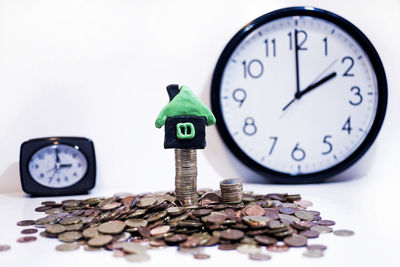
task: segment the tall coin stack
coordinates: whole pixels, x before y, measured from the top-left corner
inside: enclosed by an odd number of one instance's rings
[[[186,206],[190,205],[197,204],[197,158],[195,149],[175,149],[175,163],[176,167],[175,188],[176,200],[182,204]]]
[[[236,204],[241,202],[242,201],[243,191],[243,181],[239,178],[233,178],[229,179],[226,179],[220,182],[220,187],[222,202],[228,204]]]

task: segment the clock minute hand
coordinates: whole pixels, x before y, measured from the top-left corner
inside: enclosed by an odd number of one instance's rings
[[[304,90],[297,93],[296,92],[295,98],[298,99],[299,99],[304,95],[310,92],[310,91],[323,84],[335,77],[337,74],[336,72],[332,72],[332,73],[328,75],[316,82],[310,85],[305,89]]]
[[[300,93],[300,87],[299,70],[299,65],[298,54],[299,50],[298,43],[298,32],[295,28],[294,34],[295,48],[295,56],[296,74],[296,94]]]

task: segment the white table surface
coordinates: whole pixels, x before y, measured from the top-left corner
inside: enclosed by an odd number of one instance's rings
[[[355,231],[355,235],[350,237],[341,237],[330,234],[321,234],[318,239],[309,240],[309,244],[323,244],[328,247],[323,258],[307,258],[301,255],[306,248],[294,248],[284,253],[276,253],[264,251],[273,257],[269,262],[257,262],[249,260],[246,255],[233,251],[220,251],[215,247],[205,248],[204,252],[212,256],[207,260],[196,260],[190,255],[184,255],[177,252],[175,248],[156,249],[149,251],[151,260],[139,264],[149,266],[161,266],[165,265],[182,266],[208,264],[230,266],[235,266],[239,263],[249,265],[287,266],[291,265],[300,266],[399,266],[400,261],[397,256],[399,235],[399,215],[395,212],[397,208],[395,190],[391,190],[388,185],[385,190],[382,186],[373,188],[377,184],[381,184],[376,177],[363,177],[363,178],[345,182],[316,185],[302,185],[294,186],[245,184],[245,190],[251,190],[256,193],[263,194],[277,192],[300,193],[304,199],[312,201],[314,205],[312,209],[319,210],[324,219],[332,219],[336,221],[335,229],[350,229]],[[134,264],[123,259],[113,257],[110,251],[87,252],[81,248],[77,251],[67,252],[57,252],[54,247],[61,242],[57,240],[43,238],[37,234],[39,240],[29,243],[17,243],[16,239],[21,236],[20,231],[25,228],[16,225],[17,221],[25,219],[35,219],[43,217],[42,213],[35,212],[34,208],[40,206],[41,201],[70,199],[75,197],[30,198],[21,193],[4,193],[0,195],[1,211],[0,229],[2,229],[0,243],[11,245],[12,249],[0,253],[0,260],[1,266],[58,266],[116,266],[126,266]],[[93,192],[90,196],[111,196],[118,192],[127,192],[127,188],[117,188]],[[132,192],[136,193],[143,192],[138,184]],[[89,196],[83,195],[75,198],[88,198]]]

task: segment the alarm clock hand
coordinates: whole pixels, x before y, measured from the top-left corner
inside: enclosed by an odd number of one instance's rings
[[[60,164],[60,168],[71,167],[72,167],[72,164]]]
[[[302,91],[298,93],[296,93],[295,98],[298,99],[299,99],[304,95],[308,93],[312,90],[330,80],[336,76],[338,74],[335,72],[333,72],[331,73],[320,80],[314,83],[313,83],[307,87],[307,88]]]
[[[59,163],[60,161],[59,155],[59,151],[57,147],[55,150],[56,158],[56,163]]]
[[[296,74],[296,94],[300,93],[300,87],[299,70],[299,66],[298,53],[299,49],[298,45],[298,41],[297,34],[298,36],[298,32],[295,28],[294,36],[295,46],[295,56]]]
[[[282,111],[285,111],[295,100],[300,99],[303,95],[308,93],[312,90],[330,80],[336,76],[337,74],[336,72],[332,72],[332,73],[328,75],[316,82],[311,84],[307,88],[302,91],[298,92],[296,92],[295,96],[288,104],[283,107]]]

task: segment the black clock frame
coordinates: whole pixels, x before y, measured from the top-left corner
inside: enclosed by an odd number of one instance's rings
[[[96,168],[96,164],[94,146],[92,140],[82,137],[48,137],[46,138],[40,138],[28,140],[21,145],[20,154],[20,176],[22,188],[24,192],[33,196],[46,196],[67,195],[84,194],[86,193],[95,186]],[[41,149],[41,148],[53,145],[62,145],[60,144],[74,147],[77,146],[79,151],[85,156],[88,164],[86,172],[82,178],[76,183],[66,187],[60,188],[53,188],[42,185],[35,181],[30,174],[28,168],[29,162],[34,153]]]
[[[214,70],[211,87],[211,105],[217,121],[216,124],[220,135],[227,146],[240,161],[250,168],[276,182],[283,183],[313,183],[322,182],[331,177],[343,171],[351,166],[363,156],[373,143],[379,132],[385,117],[387,102],[387,81],[383,65],[377,52],[366,36],[355,26],[350,22],[343,18],[331,12],[317,8],[307,7],[289,7],[268,13],[252,21],[246,25],[231,39],[222,52]],[[239,45],[241,41],[251,33],[264,24],[279,18],[289,17],[290,16],[310,16],[326,20],[336,25],[353,37],[367,54],[372,65],[377,79],[378,93],[378,102],[376,116],[369,132],[364,140],[361,144],[351,155],[341,162],[325,170],[313,173],[307,174],[292,175],[275,171],[261,165],[248,156],[236,143],[231,136],[224,121],[221,110],[220,95],[221,79],[226,65],[235,48]]]

